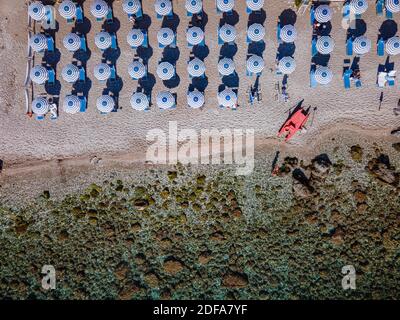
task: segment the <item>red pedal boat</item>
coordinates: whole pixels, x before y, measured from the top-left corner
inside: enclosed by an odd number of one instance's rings
[[[281,128],[278,134],[278,137],[282,135],[286,135],[285,141],[287,141],[291,138],[292,138],[295,133],[303,128],[309,117],[309,108],[306,110],[301,107],[300,107],[291,114],[288,119]]]

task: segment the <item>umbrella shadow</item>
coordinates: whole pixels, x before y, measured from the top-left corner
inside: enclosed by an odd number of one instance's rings
[[[195,56],[200,59],[203,60],[207,57],[208,57],[210,51],[208,46],[206,45],[197,45],[192,48],[192,52],[194,55]]]
[[[389,72],[394,70],[394,66],[395,64],[394,62],[390,62],[390,57],[388,56],[384,64],[379,64],[378,67],[378,73],[381,72]]]
[[[228,24],[234,26],[239,22],[239,14],[234,10],[231,11],[233,12],[227,13],[224,12],[221,19],[220,20],[219,25],[221,26],[225,24]]]
[[[289,56],[293,56],[295,52],[296,48],[296,45],[293,43],[281,43],[278,48],[277,54],[277,58],[279,61],[282,57]]]
[[[313,57],[312,58],[312,63],[323,66],[328,66],[331,56],[330,54],[322,54],[318,53]]]
[[[73,57],[74,59],[79,61],[84,64],[86,64],[89,60],[91,56],[91,51],[87,46],[86,51],[82,50],[77,50],[79,51],[74,52]],[[82,35],[85,37],[86,39],[86,35]]]
[[[153,49],[150,45],[147,47],[142,47],[142,46],[138,48],[136,52],[138,57],[140,57],[146,65],[148,62],[153,55]]]
[[[192,81],[191,86],[202,92],[206,91],[205,90],[208,86],[208,77],[206,76],[202,77],[196,77],[192,79]]]
[[[109,79],[107,82],[106,88],[103,91],[103,95],[107,95],[111,94],[115,99],[116,103],[116,108],[119,108],[118,103],[119,98],[119,94],[123,87],[123,83],[122,78],[117,75],[116,78],[117,79]]]
[[[144,13],[140,19],[136,19],[133,28],[135,28],[145,30],[147,31],[151,25],[152,21],[151,17],[149,15],[145,14]]]
[[[252,11],[249,16],[248,22],[248,26],[253,25],[251,24],[257,23],[263,25],[265,25],[264,24],[266,20],[266,13],[264,9],[259,10],[261,11]]]
[[[222,83],[227,87],[231,88],[235,88],[239,87],[239,77],[237,73],[236,72],[232,74],[231,75],[222,77]]]
[[[208,14],[203,11],[202,14],[198,15],[199,14],[194,14],[191,19],[190,22],[191,25],[194,26],[202,28],[204,30],[208,22]]]
[[[365,34],[367,30],[367,25],[363,19],[356,19],[354,24],[355,26],[355,28],[349,28],[347,31],[347,39],[352,38],[356,38]]]
[[[178,74],[174,74],[176,75],[172,78],[168,80],[164,80],[163,83],[166,88],[171,89],[178,87],[180,83],[180,78]]]
[[[180,55],[180,51],[178,47],[166,47],[163,52],[162,55],[161,61],[164,62],[170,62],[171,64],[175,64],[179,59]]]
[[[163,21],[162,22],[162,28],[169,28],[174,31],[175,34],[176,32],[180,22],[180,19],[178,15],[174,13],[172,17],[164,17]]]
[[[143,78],[139,79],[138,84],[143,90],[143,93],[150,97],[151,97],[154,86],[155,86],[156,80],[155,76],[151,73],[147,73],[147,76]]]
[[[221,48],[220,51],[220,56],[223,57],[231,58],[232,59],[236,54],[238,50],[237,44],[235,43],[231,44],[227,43],[224,43]]]
[[[59,96],[61,91],[61,82],[58,80],[56,80],[54,84],[50,84],[47,82],[46,81],[45,87],[45,91],[50,95],[55,96]]]
[[[263,56],[264,50],[265,52],[266,45],[264,41],[260,41],[258,42],[251,42],[248,46],[248,54],[254,54],[259,56]]]
[[[105,21],[102,26],[102,29],[107,32],[112,33],[117,33],[117,32],[120,28],[121,24],[119,19],[114,17],[112,21],[112,22]]]
[[[87,98],[88,98],[88,95],[92,86],[92,82],[90,78],[86,78],[84,82],[79,82],[79,81],[74,83],[72,89],[72,94],[77,95],[77,94],[81,94]]]
[[[315,31],[318,36],[329,36],[332,30],[332,25],[330,21],[329,22],[321,24],[321,26],[317,27]]]
[[[103,61],[107,61],[114,65],[115,65],[117,61],[121,54],[121,51],[119,47],[117,47],[117,49],[108,48],[108,49],[104,51],[102,55],[102,59]]]
[[[91,30],[91,23],[89,19],[85,17],[84,16],[83,22],[78,24],[79,23],[76,23],[72,30],[72,32],[77,33],[84,34],[84,35],[88,34]]]
[[[290,25],[295,25],[295,24],[297,20],[297,16],[296,12],[291,9],[285,9],[281,14],[278,19],[281,26]]]
[[[398,26],[396,22],[393,20],[387,20],[383,22],[379,30],[379,34],[378,39],[382,39],[381,38],[385,41],[394,36],[395,36],[398,30]]]

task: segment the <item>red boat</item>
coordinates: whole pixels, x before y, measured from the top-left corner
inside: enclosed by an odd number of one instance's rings
[[[282,134],[286,135],[285,141],[287,141],[291,138],[292,138],[295,133],[303,128],[309,117],[309,108],[306,110],[301,107],[300,107],[291,114],[288,119],[281,128],[278,134],[278,137],[282,135]]]

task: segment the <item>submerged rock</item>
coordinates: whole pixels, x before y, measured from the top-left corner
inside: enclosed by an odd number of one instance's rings
[[[361,162],[362,161],[363,153],[363,149],[358,145],[354,145],[356,146],[352,146],[350,151],[352,159],[357,162]]]
[[[312,160],[311,173],[312,178],[323,179],[325,179],[328,175],[329,174],[332,163],[329,158],[326,154],[322,154]]]
[[[390,164],[389,156],[382,154],[380,156],[369,161],[366,170],[374,177],[381,181],[392,185],[397,186],[399,182],[399,174],[395,171],[395,167]]]
[[[248,284],[248,278],[246,274],[237,272],[228,272],[228,273],[224,275],[222,283],[224,287],[233,288],[242,288],[247,286]]]

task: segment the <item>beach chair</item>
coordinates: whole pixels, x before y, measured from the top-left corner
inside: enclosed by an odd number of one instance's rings
[[[40,121],[44,120],[45,117],[42,115],[36,115],[35,118],[36,120]]]
[[[111,35],[111,40],[112,38],[111,44],[111,48],[115,50],[117,49],[117,38],[115,34],[115,33]]]
[[[310,86],[311,88],[315,88],[317,86],[317,82],[315,78],[315,70],[311,70],[310,73]]]
[[[378,0],[376,3],[376,13],[378,16],[382,16],[383,14],[383,10],[384,4],[382,0]]]
[[[112,24],[114,22],[113,17],[113,12],[111,7],[109,5],[109,10],[106,17],[106,23],[108,24]]]
[[[223,45],[224,43],[224,42],[220,36],[219,33],[219,27],[217,31],[218,35],[218,45]]]
[[[54,41],[52,37],[51,36],[47,36],[47,51],[50,52],[54,52]]]
[[[148,48],[148,35],[146,30],[142,30],[142,31],[144,35],[144,40],[142,46],[143,47]]]
[[[361,88],[362,87],[362,83],[360,79],[355,79],[355,84],[356,88]]]
[[[112,65],[111,68],[111,76],[110,78],[111,80],[115,80],[116,78],[116,70],[114,65]]]
[[[351,38],[349,38],[346,43],[346,54],[349,56],[353,55],[353,39]]]
[[[78,5],[76,8],[76,23],[80,24],[83,23],[84,20],[82,7]]]
[[[55,74],[54,69],[50,68],[48,71],[48,84],[50,85],[54,85],[55,83]]]
[[[82,35],[81,38],[81,45],[80,50],[84,51],[85,53],[87,50],[86,40],[84,35]]]
[[[79,77],[78,81],[81,83],[84,83],[86,80],[86,76],[84,67],[79,67]]]
[[[277,30],[277,38],[278,44],[281,40],[280,41],[281,26],[279,22],[278,21]]]
[[[377,52],[378,56],[384,56],[384,53],[385,43],[383,39],[384,38],[380,38],[377,45]]]
[[[395,85],[395,80],[396,72],[397,71],[393,70],[389,72],[386,78],[389,86],[391,86],[391,87]]]
[[[132,15],[128,14],[128,18],[132,18],[130,17],[135,16],[136,19],[141,19],[143,16],[143,12],[141,7],[138,12],[134,15]]]
[[[317,56],[318,51],[316,45],[317,41],[316,38],[313,38],[312,43],[312,56],[313,58],[316,54]]]
[[[87,107],[87,100],[85,96],[78,96],[78,97],[80,101],[80,112],[82,113],[86,111]]]
[[[315,10],[313,5],[310,9],[310,23],[312,27],[314,25],[315,17]]]
[[[389,19],[393,19],[393,13],[390,11],[386,9],[386,18]]]
[[[343,75],[344,87],[346,89],[350,89],[351,87],[351,79],[350,79],[352,74],[352,70],[351,69],[347,69],[344,73]]]
[[[343,18],[348,19],[350,18],[350,5],[349,3],[345,3],[343,7]]]

